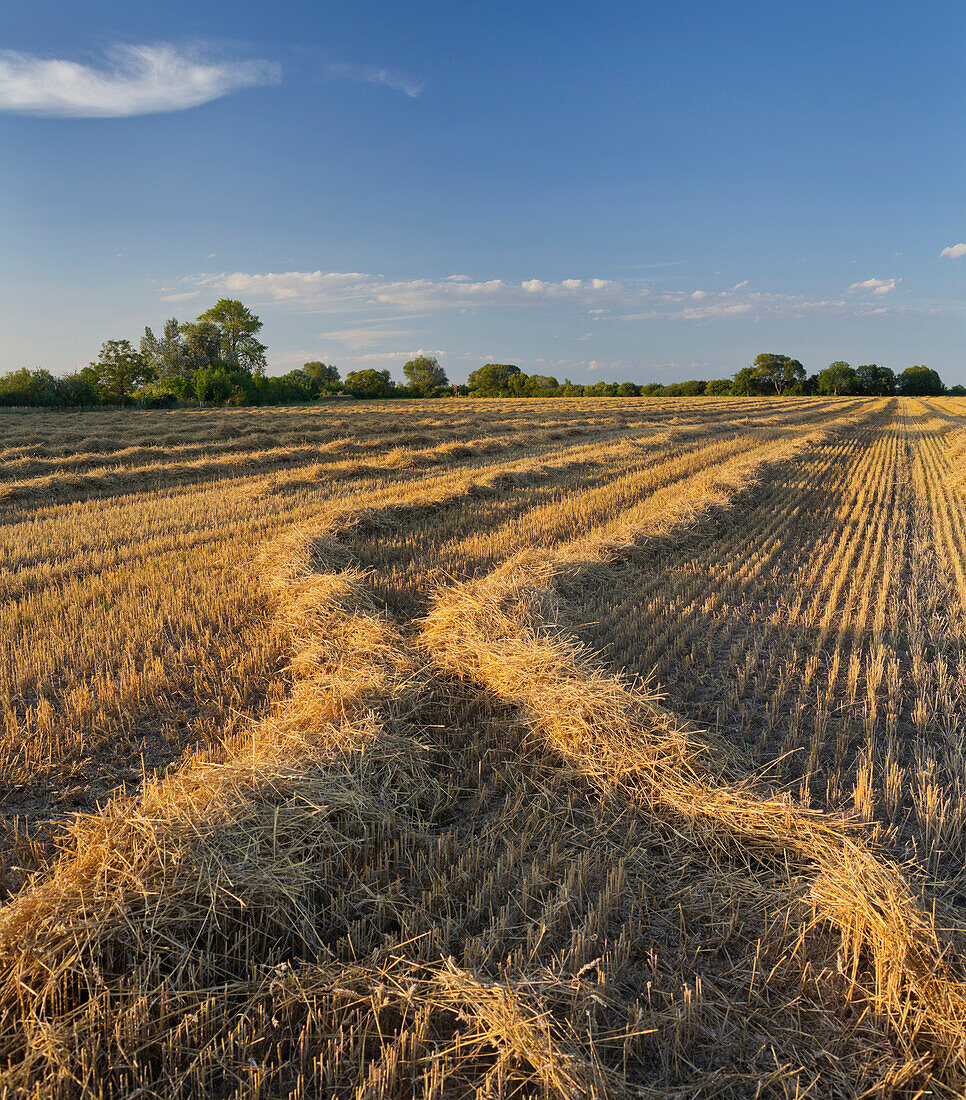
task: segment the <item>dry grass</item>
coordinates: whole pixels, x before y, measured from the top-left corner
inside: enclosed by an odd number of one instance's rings
[[[966,1085],[966,1001],[957,952],[956,848],[964,770],[956,754],[957,640],[964,610],[956,402],[613,401],[418,404],[297,411],[0,418],[5,458],[3,736],[8,901],[0,910],[0,1095],[54,1097],[958,1096]],[[929,887],[891,857],[913,854],[935,879]],[[617,670],[645,675],[657,663],[663,697]]]

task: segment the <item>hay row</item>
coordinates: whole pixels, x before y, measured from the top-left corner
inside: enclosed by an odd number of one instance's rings
[[[568,467],[479,472],[380,496],[368,510],[336,505],[321,523],[277,543],[262,558],[262,579],[275,595],[278,617],[292,639],[291,692],[266,721],[76,825],[72,846],[48,879],[38,878],[0,912],[0,1092],[41,1097],[354,1097],[588,1097],[794,1095],[819,1078],[827,1096],[853,1096],[859,1081],[882,1097],[928,1082],[934,1063],[903,1054],[897,1061],[861,1013],[848,1013],[824,991],[865,976],[836,975],[816,944],[806,946],[788,911],[798,886],[773,888],[752,877],[751,849],[769,859],[795,808],[783,802],[737,846],[732,818],[759,801],[728,788],[702,823],[689,824],[680,811],[655,813],[654,777],[685,774],[680,790],[713,792],[686,732],[620,683],[596,673],[567,636],[555,556],[531,553],[499,575],[514,579],[502,604],[483,588],[481,609],[465,608],[445,633],[479,659],[503,643],[504,677],[490,686],[471,660],[444,674],[454,655],[436,641],[424,648],[379,608],[348,552],[349,535],[376,539],[409,520],[479,494],[497,495]],[[749,455],[656,492],[652,505],[666,518],[682,496],[725,506],[762,461],[788,460],[796,447],[767,442]],[[603,530],[588,563],[585,542],[563,554],[570,584],[629,551],[627,522]],[[706,926],[698,944],[722,964],[704,989],[694,975],[684,912]],[[542,717],[525,680],[536,652],[547,678]],[[698,510],[675,507],[677,524],[695,521]],[[532,594],[522,635],[519,594]],[[543,728],[554,712],[563,720],[552,737]],[[709,849],[720,865],[708,874]]]
[[[711,852],[733,844],[771,853],[787,862],[789,876],[807,876],[809,902],[816,920],[834,926],[841,938],[841,961],[853,995],[886,1019],[911,1060],[928,1053],[938,1073],[959,1088],[966,1080],[966,986],[951,970],[932,918],[920,905],[897,867],[879,857],[850,821],[803,808],[787,797],[760,797],[750,787],[726,783],[705,748],[652,699],[596,667],[593,657],[567,628],[567,593],[606,575],[607,564],[636,551],[646,540],[668,535],[747,490],[769,464],[790,460],[810,440],[737,461],[700,479],[665,502],[667,510],[552,552],[518,555],[484,579],[442,590],[422,629],[427,651],[437,660],[522,709],[535,734],[597,784],[614,787],[672,820]]]
[[[376,605],[338,538],[352,531],[381,529],[421,510],[445,507],[468,495],[491,494],[572,468],[566,462],[486,473],[360,513],[338,506],[314,532],[296,532],[267,549],[261,562],[263,583],[275,596],[279,620],[293,638],[291,693],[273,715],[214,754],[199,754],[185,767],[146,783],[138,798],[116,800],[73,825],[69,850],[47,878],[38,877],[0,911],[0,1055],[7,1064],[0,1089],[54,1096],[99,1096],[122,1080],[136,1092],[150,1088],[161,1056],[165,1096],[195,1095],[199,1082],[251,1062],[251,1048],[224,1023],[212,1022],[204,1054],[217,1068],[195,1071],[202,1059],[179,1020],[221,1014],[234,1021],[269,991],[275,1015],[290,1010],[331,1013],[336,1035],[361,1001],[358,1029],[392,1015],[396,1032],[412,1021],[446,1036],[444,1056],[437,1046],[416,1060],[420,1071],[450,1089],[454,1082],[488,1079],[505,1088],[538,1085],[552,1095],[589,1098],[607,1095],[604,1071],[567,1048],[567,1035],[522,988],[484,981],[443,959],[431,966],[335,968],[312,963],[295,971],[277,966],[278,958],[317,958],[346,927],[343,913],[371,908],[374,890],[362,874],[337,874],[338,867],[366,866],[374,835],[386,834],[417,865],[426,843],[422,821],[442,799],[435,764],[416,734],[420,694],[432,697],[435,677]],[[400,1073],[400,1052],[392,1044],[375,1058],[356,1057],[359,1095],[386,1095]],[[387,917],[413,887],[392,885]],[[239,976],[265,957],[277,961],[273,970],[256,965],[249,982]],[[177,1081],[170,1077],[172,1064],[189,1066]]]
[[[185,445],[182,449],[199,449],[199,458],[187,457],[161,447],[128,447],[114,454],[35,458],[37,445],[26,448],[21,458],[16,451],[5,461],[6,478],[0,484],[0,504],[17,505],[79,499],[95,494],[125,493],[149,486],[178,485],[215,477],[238,478],[261,469],[275,469],[280,484],[305,482],[320,476],[361,476],[395,470],[427,468],[462,459],[533,447],[586,435],[609,439],[642,430],[653,433],[662,418],[630,419],[635,406],[623,407],[616,416],[560,421],[538,429],[521,420],[513,432],[505,422],[499,422],[500,434],[460,438],[461,429],[482,429],[489,421],[484,408],[477,417],[455,417],[444,422],[393,423],[393,430],[370,438],[352,438],[331,427],[327,439],[305,444],[305,433],[299,434],[300,445],[280,445],[265,433],[256,447],[244,447],[232,433],[221,441],[225,449],[212,454],[205,444]],[[804,408],[791,408],[779,416],[764,416],[765,410],[751,410],[758,415],[740,417],[716,415],[716,409],[702,407],[700,417],[668,417],[667,422],[683,440],[708,431],[734,431],[750,424],[792,424],[820,413],[821,403],[811,403]],[[124,465],[135,459],[168,453],[167,460],[139,465]],[[309,475],[284,475],[286,469],[307,465],[315,460]],[[307,434],[317,434],[321,427],[310,419]]]
[[[84,498],[95,492],[126,492],[146,485],[179,484],[212,477],[235,477],[266,469],[303,466],[315,460],[309,480],[323,476],[368,476],[372,473],[445,464],[455,459],[487,455],[582,434],[584,429],[576,427],[568,430],[531,433],[535,438],[521,440],[513,436],[438,444],[426,449],[392,447],[383,459],[346,460],[345,455],[355,453],[369,455],[381,445],[398,441],[398,435],[361,443],[340,439],[325,444],[239,452],[216,458],[208,456],[189,461],[171,461],[131,467],[111,466],[107,468],[78,471],[60,468],[49,474],[0,484],[0,501],[15,504],[53,499]]]

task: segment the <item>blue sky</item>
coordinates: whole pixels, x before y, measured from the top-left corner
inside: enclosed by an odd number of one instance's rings
[[[291,2],[9,0],[0,15],[0,370],[40,365],[59,373],[90,361],[105,338],[139,338],[144,325],[194,317],[223,294],[241,298],[263,318],[273,374],[318,357],[349,369],[399,367],[417,350],[436,353],[454,381],[490,358],[580,381],[728,376],[764,350],[793,354],[815,371],[834,359],[936,367],[948,383],[966,382],[966,142],[964,138],[966,10],[961,3],[825,2],[792,5],[754,0],[609,3]]]

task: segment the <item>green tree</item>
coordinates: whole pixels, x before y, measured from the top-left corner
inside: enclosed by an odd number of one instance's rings
[[[242,368],[256,375],[263,374],[266,366],[265,354],[267,347],[258,341],[257,336],[263,325],[259,318],[238,300],[223,298],[197,318],[199,322],[209,322],[218,328],[220,335],[220,357],[228,368]]]
[[[520,368],[511,364],[504,364],[488,363],[470,373],[466,384],[472,395],[483,397],[510,396],[509,379],[515,375],[521,374]]]
[[[529,376],[521,371],[508,376],[506,380],[505,390],[502,395],[508,395],[514,397],[524,397],[528,396],[527,387],[529,380]]]
[[[233,392],[234,383],[230,373],[222,366],[208,366],[198,369],[193,375],[193,386],[195,394],[201,404],[223,404]]]
[[[221,354],[221,331],[213,322],[200,320],[193,322],[185,322],[180,327],[180,351],[183,361],[184,376],[189,379],[199,370],[222,365]]]
[[[142,355],[134,349],[129,340],[107,340],[102,346],[97,360],[90,364],[90,369],[102,399],[106,401],[117,401],[124,406],[133,389],[139,384],[151,379],[150,371],[147,363]]]
[[[694,396],[703,395],[706,389],[707,384],[707,380],[689,380],[680,384],[681,386],[681,392],[683,396]]]
[[[337,389],[341,388],[341,384],[330,389],[330,383],[320,383],[317,377],[307,369],[315,365],[311,363],[272,379],[273,387],[273,400],[286,402],[295,401],[311,401],[324,392],[333,392]],[[325,368],[326,372],[331,368]]]
[[[764,391],[763,386],[756,374],[754,367],[750,366],[741,369],[734,375],[730,389],[731,396],[754,396],[761,395]]]
[[[63,377],[62,382],[65,404],[73,406],[94,405],[98,403],[98,396],[96,388],[84,374],[84,370],[69,373]]]
[[[848,396],[860,393],[860,386],[857,372],[845,361],[834,361],[817,375],[817,392],[822,395]]]
[[[708,396],[725,396],[731,394],[732,383],[732,379],[717,379],[706,382],[704,393]]]
[[[884,396],[896,393],[897,381],[895,374],[890,368],[867,363],[856,368],[856,373],[858,381],[860,394],[870,396]]]
[[[752,392],[783,394],[791,388],[804,382],[806,376],[803,365],[797,360],[785,355],[774,353],[760,353],[749,367],[754,385]]]
[[[182,346],[183,338],[181,327],[176,318],[170,318],[165,324],[162,336],[158,338],[150,327],[146,327],[140,343],[140,351],[154,377],[159,380],[172,379],[190,379],[192,370],[183,352]]]
[[[420,397],[430,396],[440,389],[449,385],[447,375],[434,356],[419,355],[403,365],[403,373],[410,385]]]
[[[348,372],[345,381],[345,389],[354,395],[371,398],[380,398],[387,397],[393,392],[394,386],[388,370],[378,371],[371,368],[359,371]]]
[[[606,397],[616,395],[617,386],[613,383],[607,383],[601,380],[590,387],[585,387],[585,396]]]
[[[625,397],[635,397],[640,396],[640,387],[630,382],[625,382],[618,385],[618,396]]]
[[[302,370],[311,379],[317,393],[337,393],[341,387],[341,378],[338,369],[333,365],[329,365],[319,361],[311,361],[304,364]]]
[[[944,387],[940,377],[936,371],[921,365],[915,365],[905,369],[898,379],[898,391],[905,396],[935,396],[943,393]]]
[[[0,375],[0,404],[8,406],[38,406],[53,405],[57,403],[57,397],[55,387],[56,380],[48,372],[41,369],[33,370],[23,368]]]
[[[529,397],[553,397],[558,395],[560,388],[559,382],[555,377],[537,374],[527,376],[525,395]]]

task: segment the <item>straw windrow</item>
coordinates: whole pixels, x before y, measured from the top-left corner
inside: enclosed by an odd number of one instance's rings
[[[758,797],[751,789],[726,785],[709,772],[709,752],[652,699],[596,667],[592,656],[567,628],[567,597],[616,559],[734,499],[769,464],[792,459],[800,444],[732,463],[683,495],[677,489],[671,508],[661,512],[662,501],[648,501],[649,516],[552,552],[519,555],[482,580],[442,590],[423,625],[423,639],[432,656],[520,708],[536,734],[596,783],[614,786],[686,828],[689,839],[713,850],[733,843],[779,856],[795,877],[807,876],[808,900],[817,920],[828,922],[840,933],[842,964],[852,996],[865,1000],[892,1024],[897,1040],[912,1058],[925,1047],[954,1082],[966,1082],[966,984],[950,975],[935,926],[896,867],[877,856],[850,821],[803,809],[786,797]]]
[[[289,642],[285,693],[267,715],[76,822],[62,860],[19,892],[0,912],[0,1093],[38,1097],[387,1097],[690,1097],[955,1095],[963,1081],[963,994],[944,968],[938,935],[899,874],[868,847],[858,827],[727,780],[736,762],[652,699],[605,671],[573,635],[567,608],[647,539],[673,538],[732,505],[768,465],[787,464],[821,437],[804,424],[757,427],[651,469],[635,442],[447,475],[333,499],[259,558],[260,583],[273,595],[276,628]],[[572,542],[514,555],[499,569],[441,589],[427,619],[414,622],[399,594],[413,530],[476,539],[475,520],[493,507],[511,530],[516,499],[606,470],[618,454],[625,462],[610,521]],[[385,576],[361,563],[387,561]]]

